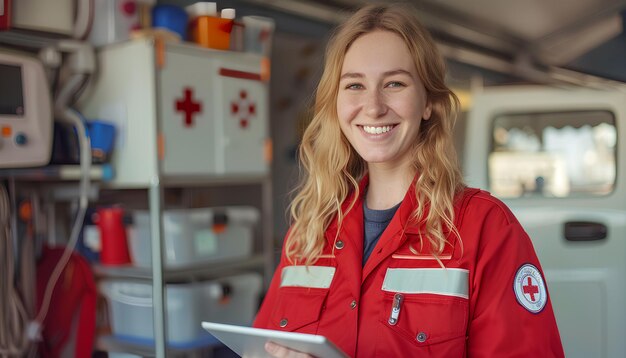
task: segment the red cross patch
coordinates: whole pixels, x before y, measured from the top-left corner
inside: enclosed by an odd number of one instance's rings
[[[517,271],[514,281],[514,290],[518,303],[527,310],[532,313],[539,313],[544,308],[547,301],[547,293],[543,278],[539,270],[533,264],[523,264]]]

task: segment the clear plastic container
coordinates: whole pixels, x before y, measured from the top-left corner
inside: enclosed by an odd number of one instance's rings
[[[257,209],[253,207],[242,206],[237,207],[209,208],[168,210],[163,213],[164,239],[165,245],[165,260],[164,267],[169,268],[179,268],[196,264],[214,262],[232,259],[250,257],[253,247],[253,228],[257,224],[260,215]],[[129,243],[133,265],[140,267],[151,267],[151,237],[149,211],[137,211],[133,213],[134,219],[134,228],[129,238]]]
[[[100,282],[100,290],[109,301],[109,317],[114,335],[127,339],[146,340],[154,340],[154,332],[152,300],[152,286],[148,283],[118,280]],[[197,284],[168,284],[165,289],[167,306],[168,344],[179,345],[185,345],[206,337],[198,319],[203,311],[201,299]]]
[[[262,276],[257,273],[246,273],[221,278],[216,280],[179,284],[169,284],[165,285],[167,321],[167,344],[176,347],[189,347],[215,341],[210,335],[201,328],[201,321],[207,321],[250,326],[259,307],[259,301],[262,285]],[[99,285],[100,292],[106,297],[109,305],[109,317],[113,334],[123,339],[148,344],[154,342],[153,323],[152,285],[144,281],[121,280],[102,280]]]

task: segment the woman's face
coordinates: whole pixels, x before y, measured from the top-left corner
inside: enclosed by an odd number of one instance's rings
[[[388,31],[376,31],[363,35],[355,40],[347,52],[342,67],[337,100],[337,111],[342,131],[356,151],[370,166],[382,164],[392,166],[403,166],[411,163],[410,150],[415,143],[420,127],[421,120],[431,118],[431,105],[426,98],[426,91],[418,75],[410,53],[402,38],[396,34]]]

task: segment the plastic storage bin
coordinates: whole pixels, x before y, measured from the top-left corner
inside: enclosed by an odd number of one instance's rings
[[[221,278],[216,280],[181,284],[167,284],[165,289],[166,293],[167,315],[167,343],[172,346],[181,348],[198,346],[217,342],[213,337],[201,328],[201,321],[207,321],[243,325],[251,325],[258,308],[262,284],[261,275],[253,272]],[[114,335],[124,340],[147,344],[153,344],[154,339],[153,326],[152,287],[149,283],[127,280],[105,280],[100,283],[100,291],[109,301],[109,317]]]
[[[152,284],[132,281],[111,280],[100,282],[100,290],[109,301],[109,313],[113,334],[124,339],[147,343],[154,340],[152,297]],[[169,284],[165,287],[167,307],[167,328],[168,344],[176,346],[185,346],[201,339],[205,334],[198,320],[203,311],[202,305],[197,284]]]
[[[165,258],[164,267],[169,268],[179,268],[195,264],[220,261],[229,259],[250,257],[253,245],[253,227],[258,222],[260,214],[255,207],[225,207],[223,208],[208,208],[173,210],[165,211],[163,215]],[[140,267],[151,267],[151,247],[150,220],[148,211],[134,212],[134,223],[135,227],[130,238],[131,257],[134,265]]]

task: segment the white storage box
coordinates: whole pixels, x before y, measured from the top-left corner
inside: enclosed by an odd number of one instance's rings
[[[258,222],[260,213],[253,207],[226,207],[224,208],[209,208],[174,210],[168,210],[163,213],[163,220],[165,260],[164,267],[169,268],[178,268],[196,264],[239,258],[245,258],[251,256],[253,245],[253,227]],[[149,212],[145,211],[134,212],[134,227],[133,234],[129,239],[132,259],[134,264],[139,267],[151,267],[151,233]]]
[[[217,280],[191,283],[166,285],[167,325],[168,345],[183,347],[197,346],[200,344],[215,341],[208,333],[201,328],[201,321],[210,321],[241,325],[251,325],[258,308],[262,282],[261,275],[254,273],[225,277]],[[100,283],[100,290],[109,302],[109,317],[114,335],[126,340],[136,341],[140,343],[153,343],[154,338],[153,327],[152,286],[148,283],[126,280],[105,280]]]
[[[154,340],[154,332],[152,300],[152,284],[133,281],[112,280],[100,282],[100,290],[109,302],[109,317],[114,335],[128,339],[147,340]],[[197,319],[203,311],[197,284],[167,284],[166,288],[167,320],[168,327],[167,331],[168,343],[175,345],[185,345],[201,339],[205,335]]]

